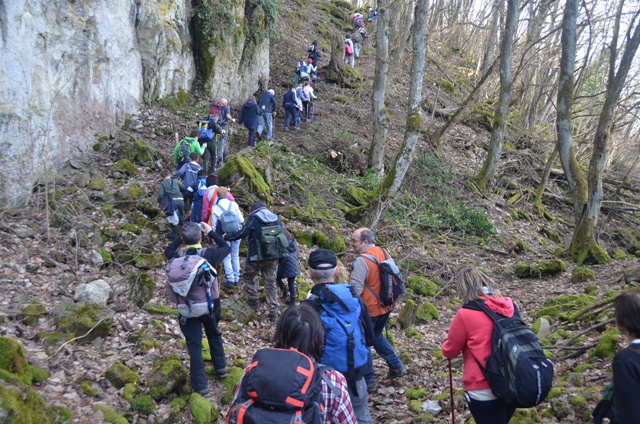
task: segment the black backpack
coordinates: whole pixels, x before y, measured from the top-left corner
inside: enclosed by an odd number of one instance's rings
[[[173,199],[173,186],[175,180],[171,179],[171,192],[165,192],[160,201],[160,206],[162,211],[168,216],[172,215],[177,209],[177,208]]]
[[[286,236],[284,227],[277,222],[273,222],[261,228],[261,232],[260,241],[258,245],[258,260],[272,260],[284,258],[287,254],[288,240]]]
[[[178,155],[179,161],[180,162],[188,161],[191,149],[191,145],[193,142],[193,140],[188,140],[184,138],[180,140],[180,147],[178,151]]]
[[[379,266],[381,285],[379,294],[374,292],[370,286],[365,284],[365,286],[379,301],[382,306],[391,306],[401,298],[401,297],[406,291],[403,279],[399,269],[395,262],[384,249],[382,249],[385,259],[381,264],[373,255],[364,253],[360,255],[372,261]]]
[[[513,317],[505,317],[491,310],[485,305],[483,300],[475,300],[465,304],[462,308],[483,311],[495,322],[492,337],[492,354],[486,358],[486,368],[475,358],[481,370],[486,378],[493,393],[505,404],[519,408],[529,408],[540,404],[547,396],[552,386],[554,369],[553,364],[545,355],[535,335],[522,320],[516,306]]]
[[[291,423],[324,424],[325,416],[321,381],[324,379],[332,390],[338,391],[323,372],[331,367],[319,366],[309,357],[294,349],[265,348],[256,352],[246,373],[240,383],[235,398],[226,418],[226,424],[272,424]]]

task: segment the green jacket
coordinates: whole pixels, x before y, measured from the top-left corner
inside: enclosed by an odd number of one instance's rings
[[[185,190],[184,185],[180,182],[171,178],[167,178],[162,181],[160,185],[157,200],[159,204],[168,193],[175,199],[182,199],[183,197],[181,190]]]
[[[175,164],[180,161],[179,154],[180,148],[183,142],[187,142],[190,143],[190,149],[188,153],[196,152],[200,155],[204,154],[206,147],[205,145],[201,145],[197,140],[191,137],[185,137],[179,141],[175,148],[173,154]],[[188,157],[184,159],[187,161],[190,159]]]

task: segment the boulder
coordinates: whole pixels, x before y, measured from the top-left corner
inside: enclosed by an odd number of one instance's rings
[[[141,307],[153,297],[156,286],[156,284],[150,274],[144,272],[142,273],[132,273],[126,278],[129,285],[128,299],[135,303],[137,306]]]
[[[117,388],[121,388],[130,383],[140,383],[140,378],[137,373],[126,366],[121,361],[117,360],[107,369],[105,373],[105,377]]]
[[[247,303],[240,299],[234,297],[221,300],[221,319],[228,322],[236,321],[245,325],[255,317],[255,313],[253,309],[249,307]]]
[[[188,374],[187,370],[182,364],[178,355],[172,355],[166,358],[162,358],[156,361],[149,375],[147,382],[150,394],[154,399],[159,400],[163,398],[170,393],[175,392],[187,383]]]
[[[89,343],[99,337],[104,338],[108,336],[111,330],[112,321],[115,314],[112,310],[104,306],[96,304],[80,303],[82,304],[73,304],[57,311],[56,322],[57,330],[66,333],[79,337],[76,343]]]
[[[84,284],[81,284],[76,288],[74,296],[74,301],[81,303],[88,303],[106,306],[108,300],[111,292],[111,288],[107,282],[101,279]]]

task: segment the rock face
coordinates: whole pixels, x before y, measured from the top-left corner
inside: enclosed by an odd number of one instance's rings
[[[268,54],[269,42],[267,33],[253,30],[252,24],[266,21],[250,0],[233,0],[232,22],[245,22],[235,30],[232,43],[193,42],[199,36],[189,33],[193,25],[192,0],[96,0],[92,2],[55,0],[14,0],[0,5],[0,57],[4,58],[0,76],[0,146],[4,153],[0,158],[0,206],[16,204],[30,192],[34,183],[52,173],[60,164],[88,150],[95,142],[95,135],[108,135],[124,123],[128,115],[136,112],[141,104],[190,90],[196,77],[196,57],[201,64],[198,68],[206,82],[207,94],[212,97],[227,97],[232,105],[239,105],[258,88],[258,81],[268,81],[269,63]],[[207,39],[215,40],[216,27]],[[225,40],[225,35],[218,35],[217,40]],[[248,36],[255,42],[244,42]],[[25,184],[13,184],[17,179]]]

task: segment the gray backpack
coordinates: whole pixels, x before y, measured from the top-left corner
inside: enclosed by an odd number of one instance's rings
[[[198,255],[185,255],[174,258],[167,264],[166,271],[167,278],[172,290],[178,295],[178,301],[177,310],[180,315],[189,318],[199,317],[208,314],[213,313],[213,300],[211,294],[211,287],[215,283],[217,275],[216,270],[211,266],[207,260]],[[205,290],[205,296],[197,291]]]
[[[230,201],[228,207],[226,210],[222,208],[222,206],[218,205],[222,211],[222,213],[219,218],[220,225],[223,233],[227,234],[231,234],[241,229],[241,225],[237,216],[232,210],[232,204]]]

